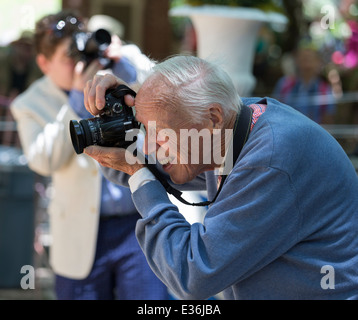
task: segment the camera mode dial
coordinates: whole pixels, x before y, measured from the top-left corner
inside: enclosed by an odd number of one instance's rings
[[[123,111],[123,107],[121,103],[117,102],[113,104],[112,109],[113,112],[119,114],[117,113],[121,113]]]

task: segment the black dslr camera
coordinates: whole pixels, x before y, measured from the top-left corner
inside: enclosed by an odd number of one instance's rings
[[[104,53],[105,51],[111,43],[111,34],[107,30],[103,29],[99,29],[94,32],[78,32],[74,33],[71,45],[70,44],[69,53],[70,57],[71,57],[78,61],[84,61],[87,67],[93,60],[98,59],[101,64],[105,69],[112,68],[114,63],[112,59],[105,57]]]
[[[126,105],[124,101],[124,95],[129,94],[135,97],[136,93],[125,85],[121,85],[116,88],[107,90],[105,97],[106,103],[102,114],[94,118],[84,119],[79,121],[71,120],[69,124],[72,143],[77,154],[81,154],[86,146],[95,145],[113,147],[126,148],[136,140],[136,135],[132,141],[126,141],[125,138],[126,134],[134,129],[140,129],[140,123],[135,120],[132,108]]]

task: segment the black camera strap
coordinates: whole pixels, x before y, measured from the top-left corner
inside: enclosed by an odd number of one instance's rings
[[[234,165],[241,151],[249,136],[252,119],[252,109],[246,105],[242,105],[241,111],[239,116],[237,117],[234,128],[233,147],[233,165]],[[172,195],[176,198],[181,202],[187,205],[196,206],[207,206],[213,203],[216,199],[221,190],[227,175],[223,175],[217,192],[214,198],[210,201],[205,201],[197,203],[191,203],[182,198],[182,192],[176,189],[170,185],[166,179],[154,164],[149,164],[147,158],[145,158],[147,163],[148,168],[159,181],[163,186],[167,192]]]

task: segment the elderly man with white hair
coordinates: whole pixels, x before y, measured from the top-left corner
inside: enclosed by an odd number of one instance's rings
[[[144,154],[155,154],[165,172],[176,187],[183,185],[202,186],[201,179],[206,176],[209,199],[215,199],[208,210],[203,223],[189,224],[170,201],[163,186],[144,163],[128,163],[128,149],[95,146],[86,147],[85,152],[111,171],[110,178],[118,183],[124,173],[130,176],[129,184],[134,202],[142,217],[136,224],[137,238],[150,266],[159,278],[182,299],[205,299],[222,291],[226,299],[358,299],[358,179],[350,160],[335,139],[317,124],[289,106],[270,98],[240,98],[227,74],[215,65],[197,57],[177,56],[158,64],[138,92],[136,97],[126,96],[126,104],[135,107],[136,118],[145,128],[147,133],[143,148]],[[108,88],[117,86],[122,81],[112,76],[103,76],[88,82],[85,91],[85,106],[93,114],[99,114],[104,105],[104,93]],[[191,130],[202,133],[195,148],[181,144],[183,135]],[[225,167],[218,191],[212,178],[214,170]],[[226,156],[221,162],[218,153]],[[227,136],[223,132],[233,133]]]

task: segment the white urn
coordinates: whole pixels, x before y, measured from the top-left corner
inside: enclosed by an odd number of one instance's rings
[[[194,26],[197,38],[197,53],[198,57],[219,63],[231,77],[236,88],[241,96],[249,96],[252,92],[256,84],[256,80],[252,72],[257,38],[260,27],[264,23],[287,24],[287,19],[284,15],[274,12],[267,12],[254,8],[222,6],[218,5],[212,5],[192,6],[186,5],[172,8],[169,13],[170,16],[186,16],[190,18]]]

